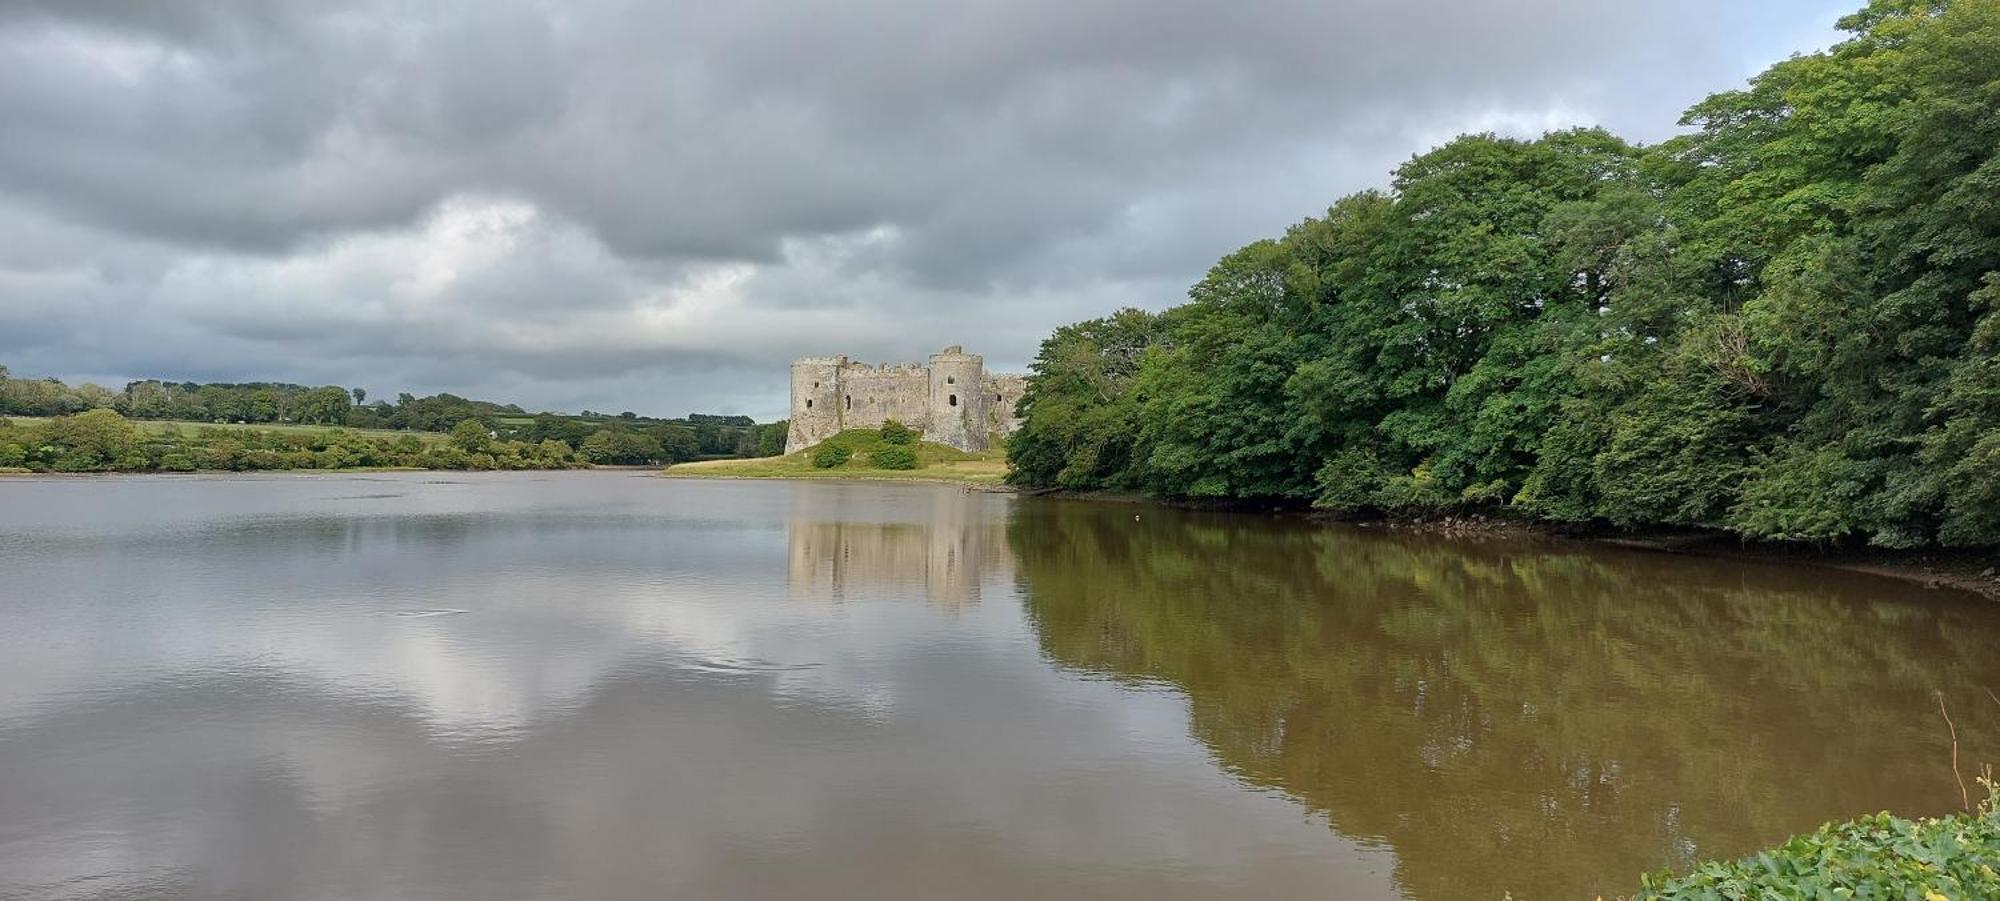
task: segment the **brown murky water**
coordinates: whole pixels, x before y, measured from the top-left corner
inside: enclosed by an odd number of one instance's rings
[[[1881,809],[1936,814],[1959,804],[1936,692],[1953,710],[1967,767],[2000,755],[2000,605],[1870,577],[1539,542],[1455,540],[1137,506],[1020,499],[930,486],[675,481],[608,473],[0,480],[0,898],[1493,898],[1585,898],[1631,891],[1639,871],[1748,852],[1827,819]]]

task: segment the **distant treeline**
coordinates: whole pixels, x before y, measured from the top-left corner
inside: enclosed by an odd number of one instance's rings
[[[589,459],[561,441],[536,443],[495,439],[478,421],[467,419],[447,437],[412,432],[393,436],[380,432],[366,434],[339,427],[228,428],[213,426],[184,429],[176,425],[135,423],[110,408],[30,422],[0,420],[0,469],[46,472],[170,472],[320,469],[327,470],[372,467],[479,470],[565,468],[587,464]]]
[[[341,426],[349,428],[446,433],[471,420],[493,441],[540,446],[551,440],[567,445],[572,461],[636,465],[679,462],[703,458],[768,455],[782,451],[786,423],[760,426],[747,416],[694,414],[684,419],[658,419],[630,413],[529,414],[520,407],[441,394],[425,397],[399,393],[394,402],[367,400],[367,391],[336,386],[313,387],[283,383],[213,383],[133,381],[118,392],[89,383],[72,386],[55,379],[16,378],[0,365],[0,416],[61,417],[97,410],[115,411],[124,419],[220,424]],[[300,436],[277,432],[275,451],[295,450]],[[364,465],[426,465],[407,461]],[[202,468],[293,468],[219,466]],[[240,441],[242,431],[228,433]]]
[[[1470,135],[1414,158],[1397,170],[1391,189],[1346,196],[1326,213],[1226,256],[1190,291],[1190,302],[1157,315],[1133,310],[1061,328],[1041,346],[1022,408],[1026,423],[1008,447],[1017,483],[1132,490],[1177,497],[1293,501],[1358,511],[1506,510],[1553,520],[1715,527],[1762,539],[1869,542],[1890,547],[2000,544],[2000,0],[1879,0],[1840,23],[1851,36],[1828,51],[1782,61],[1741,89],[1707,97],[1684,117],[1691,133],[1643,148],[1596,129],[1555,133],[1531,142]]]

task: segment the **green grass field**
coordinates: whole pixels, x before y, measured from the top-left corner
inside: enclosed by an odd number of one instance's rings
[[[839,443],[852,449],[854,455],[842,466],[824,469],[812,466],[812,449],[777,457],[717,460],[675,464],[662,472],[669,477],[793,479],[857,479],[942,482],[979,485],[999,485],[1009,470],[1003,451],[971,453],[927,441],[911,445],[920,466],[912,470],[884,470],[870,464],[871,453],[885,446],[876,429],[852,429],[832,437],[827,443]]]
[[[131,420],[132,425],[144,434],[193,436],[203,429],[217,429],[229,431],[257,431],[291,435],[313,435],[336,431],[341,431],[365,437],[395,439],[406,435],[414,436],[427,445],[441,443],[447,440],[447,436],[441,433],[371,429],[357,429],[336,426],[281,424],[256,424],[212,423],[181,421]],[[10,416],[3,418],[11,422],[25,425],[46,422],[46,418]]]

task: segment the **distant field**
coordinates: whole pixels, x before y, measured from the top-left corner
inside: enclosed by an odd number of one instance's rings
[[[293,435],[316,435],[334,431],[341,431],[365,437],[394,439],[404,436],[414,436],[426,444],[438,444],[447,440],[447,436],[440,433],[373,429],[360,429],[335,426],[285,424],[249,424],[178,421],[132,420],[132,425],[147,434],[193,436],[203,429],[217,429],[233,431],[257,431]],[[23,424],[46,422],[47,418],[11,416],[0,416],[1,419]]]
[[[912,446],[921,466],[913,470],[878,469],[868,464],[868,454],[882,445],[873,430],[851,430],[833,438],[853,447],[856,455],[844,465],[828,469],[815,468],[811,461],[812,449],[777,457],[701,461],[672,465],[662,472],[666,476],[709,478],[866,479],[910,481],[934,481],[981,485],[999,485],[1009,470],[1003,451],[971,453],[924,441]]]

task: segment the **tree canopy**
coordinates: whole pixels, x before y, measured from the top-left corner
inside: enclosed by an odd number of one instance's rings
[[[1826,52],[1791,58],[1687,111],[1684,134],[1652,147],[1635,146],[1596,128],[1552,133],[1534,141],[1471,134],[1410,159],[1387,188],[1341,198],[1327,212],[1226,256],[1190,291],[1188,303],[1157,314],[1131,310],[1056,330],[1035,359],[1010,454],[1018,484],[1137,490],[1173,497],[1278,500],[1349,510],[1503,509],[1556,520],[1713,527],[1778,540],[1864,540],[1888,547],[2000,544],[2000,79],[2000,0],[1879,0],[1841,21],[1849,37]]]
[[[491,440],[541,445],[554,441],[590,462],[636,465],[682,462],[705,457],[746,457],[782,453],[786,425],[760,426],[746,416],[694,413],[683,419],[663,419],[628,413],[618,415],[543,413],[530,416],[517,405],[470,399],[447,393],[421,397],[403,392],[392,402],[365,403],[368,391],[337,386],[310,387],[286,383],[204,383],[145,380],[129,382],[121,393],[88,383],[72,386],[55,379],[17,378],[0,365],[0,415],[59,417],[99,410],[118,413],[126,419],[238,425],[317,425],[455,434],[454,445],[474,456],[485,453]],[[608,435],[586,454],[585,443],[600,432]]]

